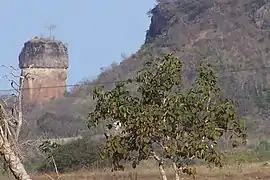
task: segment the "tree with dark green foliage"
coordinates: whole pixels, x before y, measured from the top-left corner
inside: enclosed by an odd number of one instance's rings
[[[51,172],[55,171],[55,168],[54,163],[49,163],[48,161],[52,160],[52,159],[48,157],[53,157],[59,173],[64,173],[72,171],[76,171],[82,169],[97,169],[104,168],[108,167],[109,163],[107,160],[102,160],[100,157],[99,151],[99,147],[102,143],[103,145],[103,140],[96,141],[89,138],[83,138],[70,143],[64,144],[57,148],[53,148],[47,149],[50,151],[47,151],[46,155],[47,159],[41,163],[38,169],[37,168],[38,172]],[[51,143],[50,146],[51,148]]]
[[[170,160],[176,173],[176,179],[179,179],[179,171],[195,176],[195,168],[192,168],[189,163],[191,159],[201,159],[222,168],[223,156],[218,147],[221,138],[224,133],[229,134],[232,140],[233,146],[236,146],[246,138],[244,123],[243,119],[237,116],[235,108],[233,104],[230,100],[222,100],[219,96],[219,89],[217,86],[217,78],[210,65],[204,62],[202,62],[197,70],[197,76],[195,82],[189,87],[182,87],[182,64],[174,55],[168,54],[162,58],[158,58],[146,63],[143,69],[138,72],[136,79],[138,96],[133,96],[126,87],[131,81],[116,84],[115,88],[110,91],[106,92],[101,88],[96,88],[93,93],[93,98],[97,101],[95,109],[89,114],[89,128],[98,125],[100,121],[107,123],[109,129],[113,127],[112,122],[118,121],[121,125],[121,130],[118,134],[106,135],[106,143],[103,148],[102,154],[112,159],[113,165],[113,170],[124,170],[123,161],[131,161],[134,168],[143,160],[147,160],[150,158],[157,160],[160,172],[163,180],[167,179],[164,169],[164,160]]]

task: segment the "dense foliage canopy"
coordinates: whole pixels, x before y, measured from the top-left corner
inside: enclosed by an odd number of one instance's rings
[[[243,120],[237,116],[233,103],[229,100],[222,100],[219,96],[219,89],[217,86],[217,78],[210,65],[204,62],[202,62],[197,70],[197,76],[195,82],[189,87],[183,87],[181,79],[182,69],[182,64],[175,56],[169,54],[161,58],[154,59],[146,63],[143,69],[139,71],[135,81],[137,84],[137,96],[131,95],[126,85],[134,81],[121,82],[116,84],[115,88],[110,91],[105,92],[100,88],[95,89],[93,96],[97,103],[94,111],[90,113],[89,127],[96,125],[101,121],[106,122],[110,130],[114,125],[111,123],[118,121],[121,125],[121,129],[115,134],[106,134],[107,142],[103,150],[104,155],[109,156],[113,161],[114,169],[123,169],[122,160],[131,160],[134,168],[141,161],[153,157],[158,160],[161,167],[164,159],[170,159],[177,167],[190,174],[194,173],[193,169],[184,168],[183,159],[201,159],[221,167],[222,165],[222,154],[217,146],[224,133],[230,134],[231,141],[235,147],[240,139],[245,139],[245,130]]]

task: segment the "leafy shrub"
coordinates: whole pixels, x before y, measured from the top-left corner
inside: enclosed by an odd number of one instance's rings
[[[249,150],[237,152],[229,152],[225,153],[227,161],[226,163],[229,164],[233,164],[238,163],[236,164],[242,163],[246,163],[261,162],[270,160],[270,141],[264,140],[265,141],[261,141],[258,146],[254,149],[253,150]]]
[[[99,147],[101,144],[101,142],[94,141],[89,139],[90,138],[83,138],[83,139],[72,142],[64,145],[54,150],[54,152],[52,153],[59,172],[75,171],[76,170],[87,168],[99,168],[97,169],[103,168],[107,166],[108,162],[107,160],[102,160],[100,156],[99,155]],[[55,170],[54,167],[53,163],[45,161],[44,160],[38,169],[39,172],[51,172]]]
[[[256,151],[260,152],[264,151],[268,151],[269,153],[270,149],[270,141],[266,140],[262,140],[264,141],[260,141],[259,145],[256,149]]]
[[[229,152],[225,153],[226,159],[226,164],[236,164],[249,163],[258,162],[261,160],[258,158],[258,154],[254,151],[242,151],[238,152]]]

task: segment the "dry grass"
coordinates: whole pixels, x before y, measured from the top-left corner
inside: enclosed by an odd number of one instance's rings
[[[239,166],[235,165],[236,166],[226,166],[221,169],[215,168],[211,169],[204,166],[197,166],[197,172],[196,179],[199,180],[241,180],[254,180],[259,179],[263,180],[270,179],[270,166],[266,163],[254,163],[252,164],[247,164]],[[149,170],[140,168],[135,171],[129,170],[125,172],[94,172],[80,171],[67,174],[61,174],[60,180],[138,180],[160,180],[159,173],[155,170]],[[50,180],[49,176],[43,175],[33,175],[33,180]],[[168,171],[168,179],[173,179],[173,173]],[[182,174],[181,179],[194,179]],[[1,180],[8,180],[8,177],[0,177]],[[51,174],[50,176],[57,179],[55,175]]]

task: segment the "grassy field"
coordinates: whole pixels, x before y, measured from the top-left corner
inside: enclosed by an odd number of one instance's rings
[[[240,165],[226,166],[221,169],[216,168],[212,169],[208,168],[204,166],[197,166],[197,172],[196,179],[201,180],[244,180],[254,180],[258,179],[263,180],[270,179],[270,164],[266,163],[254,163],[250,164],[244,164]],[[152,170],[146,170],[142,168],[132,171],[131,170],[124,172],[93,172],[81,171],[65,174],[61,174],[60,177],[61,180],[138,180],[158,180],[160,179],[158,171]],[[33,180],[51,180],[52,178],[57,179],[55,175],[51,174],[49,175],[32,175]],[[174,176],[172,172],[168,172],[168,179],[174,179]],[[180,179],[194,179],[182,174]],[[1,180],[8,180],[8,177],[0,177]]]

